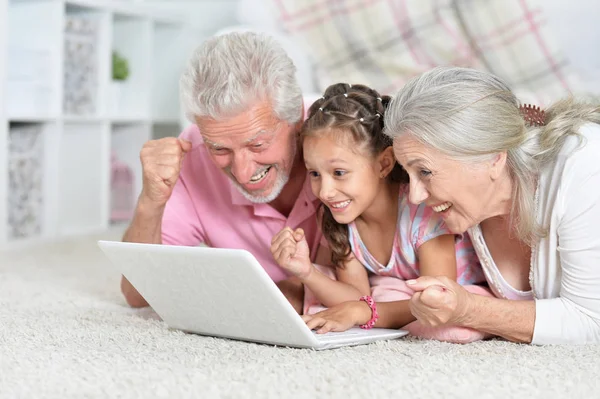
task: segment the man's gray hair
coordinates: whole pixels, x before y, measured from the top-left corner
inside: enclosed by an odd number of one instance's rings
[[[587,104],[575,101],[571,98],[559,101],[546,110],[545,127],[531,127],[526,125],[519,109],[521,105],[506,83],[491,74],[471,69],[456,67],[437,67],[413,79],[404,86],[391,101],[385,113],[385,133],[393,139],[404,134],[411,134],[420,142],[468,165],[479,162],[506,151],[508,165],[513,183],[513,209],[511,219],[520,239],[529,243],[545,235],[545,229],[536,222],[535,207],[536,176],[543,165],[554,161],[566,138],[571,135],[582,137],[578,132],[580,125],[589,122],[600,123],[600,109],[597,104]]]
[[[180,79],[180,91],[181,103],[187,118],[194,123],[196,117],[208,117],[216,120],[233,117],[247,110],[260,101],[269,101],[272,107],[274,116],[291,124],[298,122],[302,116],[302,93],[296,78],[296,67],[279,43],[269,35],[252,32],[234,32],[210,38],[196,49]]]

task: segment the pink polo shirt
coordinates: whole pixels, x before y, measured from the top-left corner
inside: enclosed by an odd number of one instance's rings
[[[181,173],[166,207],[162,223],[162,244],[173,245],[194,246],[204,243],[211,247],[244,249],[253,254],[275,282],[288,278],[288,274],[278,266],[270,251],[272,237],[285,227],[304,229],[313,260],[316,255],[321,237],[316,218],[319,201],[311,192],[310,181],[307,177],[301,191],[288,218],[281,214],[269,204],[255,204],[246,199],[231,183],[229,178],[213,163],[204,144],[199,129],[195,124],[182,131],[180,138],[192,142],[192,148],[184,158]]]

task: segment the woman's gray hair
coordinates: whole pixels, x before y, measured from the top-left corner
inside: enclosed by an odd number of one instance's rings
[[[252,32],[234,32],[213,37],[204,42],[194,53],[180,79],[180,99],[187,118],[194,123],[196,117],[207,117],[217,120],[232,117],[247,110],[259,101],[269,101],[277,118],[293,124],[302,118],[302,92],[295,76],[296,68],[290,58],[276,40],[269,35]]]
[[[511,225],[515,226],[518,237],[525,242],[530,244],[546,234],[546,229],[536,221],[535,204],[536,178],[541,167],[555,159],[568,135],[581,136],[578,132],[580,126],[587,122],[600,123],[600,106],[575,101],[571,98],[559,101],[546,110],[545,127],[527,127],[519,109],[521,105],[506,83],[491,74],[471,69],[456,67],[437,67],[413,79],[404,86],[391,101],[385,114],[385,133],[393,139],[404,134],[410,134],[422,143],[439,151],[454,159],[474,164],[491,158],[499,153],[506,151],[508,167],[513,181]]]

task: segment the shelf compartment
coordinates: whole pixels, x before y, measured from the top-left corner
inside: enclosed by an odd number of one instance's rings
[[[5,97],[11,100],[6,102],[6,113],[9,118],[20,118],[35,115],[39,118],[57,116],[60,112],[59,102],[60,90],[60,46],[56,46],[60,41],[60,22],[62,18],[62,3],[51,1],[9,1],[8,6],[8,35],[6,59],[7,63],[5,91]]]
[[[103,43],[107,42],[106,34],[108,19],[108,14],[83,7],[67,5],[65,11],[63,31],[64,42],[63,49],[64,53],[63,72],[63,98],[62,105],[63,113],[68,116],[96,116],[101,115],[103,110],[101,104],[102,93],[101,89],[103,85],[101,80],[106,71],[102,66],[106,57],[107,48]]]
[[[53,123],[10,123],[8,137],[8,157],[7,236],[7,240],[15,240],[37,238],[44,236],[51,230],[51,216],[52,196],[51,192],[52,174],[47,172],[47,165],[54,149],[53,145],[56,141],[57,125]]]
[[[152,139],[156,140],[157,139],[161,139],[167,137],[178,137],[182,130],[178,121],[174,121],[170,122],[168,120],[164,122],[154,122],[152,126]]]
[[[129,198],[134,197],[134,206],[142,188],[142,169],[140,159],[140,152],[143,146],[151,138],[151,126],[147,123],[113,123],[111,131],[111,153],[118,165],[117,169],[121,171],[127,170],[130,172],[123,172],[114,185],[111,185],[111,198],[114,198],[111,205],[110,212],[114,217],[110,218],[114,221],[121,221],[127,218],[127,204],[131,203]],[[122,176],[127,173],[131,173],[131,193],[125,183],[127,178]],[[112,166],[110,170],[112,174],[115,169]]]
[[[119,14],[113,14],[112,43],[110,65],[110,79],[108,83],[108,92],[106,100],[107,114],[114,119],[146,119],[150,118],[151,78],[151,21],[147,18],[126,16]],[[112,79],[112,50],[127,60],[129,73],[127,79],[123,81]]]
[[[59,173],[59,183],[57,193],[58,198],[57,203],[58,210],[57,231],[58,235],[66,235],[99,230],[108,227],[108,190],[109,138],[108,123],[99,123],[69,122],[63,124],[63,130],[60,142]]]
[[[186,37],[181,27],[166,23],[154,22],[153,26],[152,71],[153,80],[152,85],[152,118],[157,121],[172,120],[179,120],[182,116],[180,111],[179,88],[179,80],[189,54],[188,47],[186,44]]]

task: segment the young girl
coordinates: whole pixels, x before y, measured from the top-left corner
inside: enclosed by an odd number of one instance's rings
[[[317,264],[333,264],[332,273],[311,264],[308,246],[301,230],[284,229],[273,238],[271,250],[279,265],[300,279],[307,287],[304,314],[309,315],[323,309],[319,303],[331,309],[313,316],[305,316],[306,321],[320,332],[343,331],[361,322],[363,328],[378,327],[404,328],[418,336],[456,342],[468,342],[483,338],[479,332],[462,328],[449,331],[421,327],[410,312],[409,301],[413,293],[403,281],[426,275],[449,277],[466,286],[485,281],[475,253],[467,236],[457,237],[449,232],[438,213],[444,210],[444,204],[412,205],[409,201],[409,177],[395,160],[391,141],[383,132],[383,114],[390,99],[365,86],[341,84],[331,85],[321,98],[311,106],[301,134],[303,153],[313,192],[322,202],[321,222],[323,234],[330,252],[330,259],[323,259],[325,253],[317,254]],[[485,289],[473,285],[470,291],[486,294]]]

